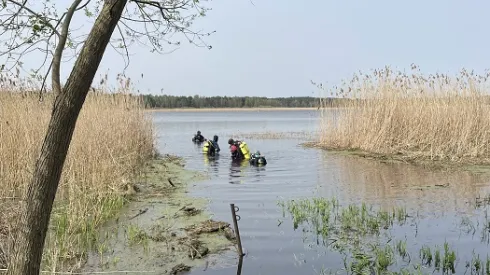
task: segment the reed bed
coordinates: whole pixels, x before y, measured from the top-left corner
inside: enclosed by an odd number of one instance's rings
[[[347,99],[341,100],[342,108],[332,109],[330,104],[324,103],[322,112],[319,145],[325,148],[339,150],[351,149],[386,155],[397,155],[415,159],[443,160],[453,162],[464,162],[490,163],[490,114],[488,88],[489,73],[478,75],[464,69],[454,76],[439,74],[424,76],[416,65],[411,65],[412,73],[395,71],[388,67],[380,70],[375,70],[370,74],[358,73],[349,81],[329,91],[327,95]]]
[[[144,112],[140,99],[127,93],[130,88],[129,82],[120,82],[124,84],[113,94],[97,91],[90,92],[80,114],[65,164],[52,215],[43,258],[43,270],[58,271],[65,271],[79,266],[88,250],[98,248],[96,228],[102,223],[115,214],[125,203],[124,190],[126,185],[135,178],[142,167],[154,154],[152,122]],[[47,94],[40,103],[38,94],[26,90],[0,85],[0,186],[0,239],[4,252],[8,254],[7,243],[11,235],[13,221],[18,218],[18,201],[22,199],[32,175],[35,162],[39,152],[50,117],[53,100],[51,94]]]

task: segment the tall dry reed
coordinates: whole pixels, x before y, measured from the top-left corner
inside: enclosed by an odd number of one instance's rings
[[[128,94],[129,85],[124,84],[115,95],[102,92],[90,92],[80,114],[66,160],[51,219],[43,261],[43,268],[52,271],[63,270],[75,266],[82,261],[88,248],[101,248],[97,242],[96,228],[120,209],[124,203],[124,185],[134,179],[146,161],[150,159],[153,153],[153,135],[152,122],[144,111],[139,98]],[[4,89],[0,92],[0,211],[0,233],[4,248],[13,221],[17,218],[18,202],[22,197],[31,178],[35,162],[39,152],[50,117],[53,100],[49,94],[40,103],[38,94],[25,91],[19,88],[15,91]]]
[[[490,159],[490,109],[488,105],[488,82],[490,74],[478,75],[463,69],[459,74],[453,77],[442,74],[424,76],[416,65],[412,65],[412,73],[396,72],[387,67],[381,70],[375,70],[370,74],[355,74],[351,81],[331,90],[329,96],[340,97],[348,100],[342,101],[342,108],[334,109],[324,108],[322,114],[320,146],[333,149],[356,149],[374,153],[390,155],[396,154],[413,158],[422,158],[434,160],[465,161],[488,163]]]

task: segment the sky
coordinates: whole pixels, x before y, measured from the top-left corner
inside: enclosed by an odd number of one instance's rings
[[[463,67],[480,73],[490,67],[490,38],[488,34],[490,1],[423,0],[399,1],[387,0],[353,1],[308,0],[301,1],[257,0],[213,0],[207,5],[213,9],[206,16],[196,21],[193,28],[216,32],[205,39],[212,49],[200,48],[186,43],[179,49],[170,54],[162,55],[151,53],[146,47],[131,46],[131,62],[125,74],[136,81],[135,86],[141,93],[180,95],[223,96],[319,96],[319,91],[310,81],[321,82],[329,86],[337,85],[344,79],[350,79],[353,73],[388,66],[403,70],[409,70],[410,64],[415,63],[426,73],[456,73]],[[124,62],[120,55],[108,48],[100,66],[97,77],[108,71],[110,80],[123,70]],[[66,78],[70,72],[73,61],[62,64],[62,79]],[[78,16],[76,22],[88,31],[90,25],[84,16]],[[53,0],[61,7],[66,6],[67,0]],[[40,60],[32,58],[25,63],[32,65]]]

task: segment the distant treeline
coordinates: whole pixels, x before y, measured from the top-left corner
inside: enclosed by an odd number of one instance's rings
[[[200,96],[183,96],[161,95],[143,95],[143,97],[146,108],[248,108],[271,107],[295,108],[314,107],[318,107],[320,104],[320,99],[316,97],[280,97],[276,98],[258,97],[251,97],[247,96],[243,97],[233,96],[235,97],[221,96],[204,97]]]

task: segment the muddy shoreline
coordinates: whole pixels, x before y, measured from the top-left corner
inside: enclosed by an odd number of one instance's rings
[[[137,182],[128,185],[126,193],[130,198],[130,202],[120,213],[116,219],[109,222],[99,229],[99,239],[97,247],[87,255],[85,264],[78,272],[125,271],[129,274],[147,273],[154,274],[179,274],[197,267],[208,268],[214,265],[222,265],[226,258],[220,256],[225,252],[236,255],[235,240],[234,233],[229,223],[212,219],[211,214],[206,211],[207,201],[201,198],[190,197],[187,193],[190,186],[208,178],[205,174],[185,169],[183,159],[167,155],[150,161]]]

